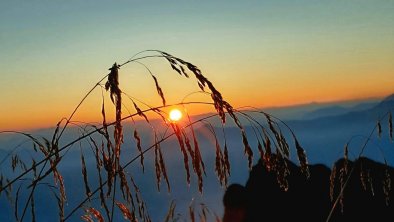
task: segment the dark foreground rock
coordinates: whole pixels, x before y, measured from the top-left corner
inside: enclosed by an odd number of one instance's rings
[[[262,160],[257,165],[253,167],[246,185],[246,189],[249,196],[247,208],[248,221],[325,221],[333,205],[333,202],[330,197],[330,181],[331,170],[323,165],[310,165],[310,178],[307,180],[305,176],[301,173],[300,168],[291,162],[287,162],[288,167],[290,174],[288,177],[289,188],[286,192],[278,186],[277,177],[275,171],[268,171]],[[394,169],[365,158],[362,158],[355,162],[340,160],[336,163],[335,176],[331,176],[334,180],[334,200],[338,196],[341,186],[341,173],[345,181],[346,172],[344,166],[347,165],[347,173],[350,174],[352,166],[356,166],[345,189],[343,201],[343,213],[342,210],[342,204],[338,203],[332,216],[330,221],[394,221],[394,196],[392,191],[389,192],[389,199],[386,205],[386,196],[384,192],[384,187],[388,188],[384,181],[388,182],[386,172],[392,177],[394,174]]]

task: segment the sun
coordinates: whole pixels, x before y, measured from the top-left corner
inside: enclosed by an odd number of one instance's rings
[[[175,108],[171,110],[169,114],[169,118],[170,120],[175,122],[179,121],[182,117],[182,112],[178,109]]]

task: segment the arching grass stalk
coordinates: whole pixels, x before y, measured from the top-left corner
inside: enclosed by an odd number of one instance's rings
[[[44,158],[39,161],[32,160],[33,164],[17,176],[0,188],[0,193],[33,171],[35,177],[27,188],[31,190],[23,211],[22,220],[30,202],[34,212],[34,194],[36,186],[49,175],[53,173],[55,184],[59,182],[60,196],[55,194],[60,210],[59,216],[61,221],[68,219],[98,192],[100,192],[100,200],[105,209],[109,221],[113,221],[115,208],[115,204],[125,213],[131,218],[135,217],[134,203],[125,174],[124,169],[139,158],[143,168],[143,155],[153,148],[157,151],[155,163],[158,184],[162,174],[170,190],[163,157],[159,145],[164,141],[175,135],[178,140],[184,159],[186,172],[189,166],[187,159],[191,157],[194,171],[199,178],[199,189],[202,193],[202,174],[205,170],[204,163],[199,152],[198,143],[192,125],[217,116],[221,121],[223,133],[227,116],[232,119],[241,132],[241,138],[244,145],[244,150],[251,168],[253,160],[253,152],[249,144],[245,129],[238,117],[241,113],[235,109],[224,99],[219,91],[214,86],[202,73],[198,67],[179,58],[159,50],[145,50],[136,54],[129,60],[119,65],[115,63],[110,69],[110,73],[106,75],[95,84],[81,100],[62,126],[63,119],[58,123],[53,135],[52,142],[42,137],[43,142],[29,134],[12,131],[4,131],[0,133],[17,133],[29,138],[37,145]],[[96,159],[96,168],[99,175],[100,186],[91,193],[88,186],[87,173],[83,155],[81,152],[82,170],[87,197],[64,218],[64,205],[66,197],[63,179],[58,171],[57,166],[73,145],[86,139],[90,140],[89,144]],[[168,62],[172,69],[182,76],[189,77],[190,73],[196,78],[198,87],[211,97],[212,102],[202,102],[196,101],[184,102],[167,105],[162,88],[160,86],[156,77],[148,67],[140,61],[148,58],[163,58]],[[85,101],[98,86],[102,89],[103,85],[108,92],[115,109],[115,121],[107,124],[104,101],[102,105],[102,113],[103,121],[101,125],[90,125],[93,129],[89,131],[84,129],[82,135],[67,144],[60,146],[59,142],[68,126],[73,123],[73,117]],[[166,125],[173,127],[174,132],[167,135],[167,130],[160,140],[155,129],[153,129],[155,136],[154,144],[142,151],[139,134],[134,131],[134,137],[137,141],[137,147],[140,153],[123,165],[120,161],[121,148],[123,141],[123,122],[138,115],[149,122],[146,112],[154,112],[160,115]],[[123,66],[132,62],[143,65],[154,80],[157,93],[162,99],[163,106],[150,106],[142,101],[148,108],[144,110],[140,109],[134,100],[139,101],[123,92],[119,87],[118,70]],[[184,126],[168,123],[162,113],[162,108],[173,106],[184,106],[195,104],[214,106],[216,113],[192,122],[188,114],[189,123]],[[266,153],[270,150],[270,139],[277,146],[278,154],[283,153],[284,157],[288,157],[289,147],[279,126],[269,115],[263,113],[270,128],[262,128],[262,133],[265,137]],[[218,176],[221,182],[225,181],[230,169],[226,144],[223,154],[219,146],[217,136],[212,125],[210,125],[216,141],[216,154],[221,165],[218,169]],[[128,116],[122,118],[122,95],[127,95],[133,104],[136,111],[133,115],[130,111]],[[133,209],[130,213],[122,203],[115,201],[117,185],[120,179],[120,189],[124,200],[133,205]],[[293,132],[291,131],[296,143],[297,152],[302,166],[306,164],[306,157]],[[87,208],[87,212],[99,219],[102,219],[101,213],[93,208]],[[140,218],[149,221],[149,217],[141,213],[140,197],[136,196]],[[194,151],[185,129],[191,127],[193,139]],[[102,145],[100,148],[91,136],[101,135]],[[129,178],[136,192],[139,193],[132,177]],[[112,197],[112,205],[105,205],[108,197]],[[114,132],[111,137],[108,132],[108,127],[113,127]],[[104,196],[103,187],[107,186],[107,198]],[[37,176],[36,167],[42,167]],[[107,174],[106,178],[102,180],[102,172]],[[247,117],[248,121],[253,122],[251,117]],[[51,167],[45,171],[49,162]],[[189,183],[190,177],[188,172],[187,180]],[[148,55],[141,55],[144,53],[151,53]],[[254,131],[258,140],[257,131]],[[107,79],[106,84],[102,82]],[[284,163],[280,161],[279,165]]]

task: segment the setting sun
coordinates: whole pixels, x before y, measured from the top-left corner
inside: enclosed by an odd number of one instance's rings
[[[169,118],[170,120],[175,122],[180,120],[182,117],[182,112],[178,109],[172,109],[169,114]]]

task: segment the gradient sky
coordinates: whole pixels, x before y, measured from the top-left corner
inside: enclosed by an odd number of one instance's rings
[[[0,0],[0,129],[23,129],[52,126],[61,118],[69,115],[82,97],[98,80],[108,72],[108,68],[116,61],[121,63],[137,52],[147,49],[159,49],[178,56],[199,66],[205,74],[234,106],[250,105],[263,107],[305,103],[315,101],[320,102],[385,96],[394,92],[394,1],[388,0],[365,1],[361,0],[338,0],[320,1],[294,0],[284,1],[270,0],[248,1],[142,1],[66,0],[8,1]],[[148,64],[157,75],[170,101],[177,102],[186,94],[198,90],[194,80],[185,80],[173,73],[166,63],[160,60],[148,60]],[[121,70],[122,89],[127,89],[129,93],[149,103],[158,102],[153,83],[145,71],[136,65],[130,65]],[[86,103],[77,118],[92,122],[100,113],[101,90],[97,90]]]

